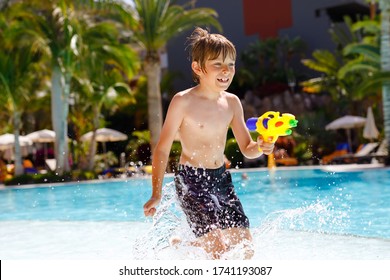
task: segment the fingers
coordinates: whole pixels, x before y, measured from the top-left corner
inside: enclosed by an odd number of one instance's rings
[[[154,208],[146,209],[144,209],[144,215],[148,217],[149,216],[153,216],[156,212],[156,208],[152,207]]]
[[[144,215],[147,216],[153,216],[156,212],[156,208],[154,207],[158,204],[158,200],[152,198],[147,202],[146,202],[143,208],[144,210]]]
[[[265,140],[263,136],[261,135],[258,136],[258,141],[265,142],[263,141],[270,143],[273,143],[274,142],[274,138],[273,136],[269,136],[266,141]]]
[[[263,152],[264,154],[268,155],[272,153],[274,149],[274,143],[272,141],[273,137],[268,137],[268,140],[271,140],[269,141],[264,141],[263,137],[259,136],[258,139],[258,143],[259,147]]]

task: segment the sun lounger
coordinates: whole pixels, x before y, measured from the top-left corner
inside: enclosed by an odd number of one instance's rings
[[[55,171],[56,169],[56,159],[45,159],[45,163],[49,170],[51,171]]]
[[[377,160],[382,161],[386,158],[388,157],[388,149],[386,140],[383,140],[380,145],[376,152],[371,155],[372,157],[373,158]]]
[[[336,147],[335,151],[330,154],[323,156],[321,160],[321,164],[329,164],[335,158],[348,154],[349,148],[349,147],[348,143],[339,143]]]
[[[334,159],[330,162],[333,164],[350,163],[360,163],[358,164],[367,163],[371,163],[373,159],[382,159],[387,156],[386,142],[382,141],[380,145],[376,142],[372,143],[368,143],[364,145],[361,149],[354,154],[348,154],[333,158]]]
[[[277,166],[281,165],[286,166],[293,166],[298,165],[298,161],[297,158],[293,157],[287,157],[285,158],[275,159],[275,162]]]

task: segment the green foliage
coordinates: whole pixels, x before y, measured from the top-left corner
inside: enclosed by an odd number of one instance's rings
[[[137,39],[149,53],[154,53],[166,45],[167,42],[173,37],[186,30],[192,29],[196,25],[202,24],[214,26],[220,31],[223,29],[217,19],[217,13],[212,8],[198,8],[188,9],[184,6],[176,5],[169,0],[134,0],[136,13],[133,18],[138,18],[139,30],[136,30],[135,35]]]
[[[71,174],[72,174],[72,179],[75,181],[89,180],[98,179],[98,177],[96,173],[91,171],[77,170],[73,170]]]
[[[306,141],[300,141],[294,149],[294,153],[295,157],[297,157],[299,162],[302,163],[307,163],[313,159],[313,152],[310,147],[308,142]]]
[[[304,117],[299,119],[299,124],[293,132],[294,139],[297,144],[294,148],[294,155],[298,160],[301,165],[308,165],[319,164],[321,158],[325,155],[333,152],[338,142],[345,141],[345,137],[334,132],[334,133],[325,130],[325,126],[329,123],[329,119],[332,119],[334,112],[334,107],[325,107],[315,111],[307,112]]]
[[[346,29],[342,29],[340,26],[331,28],[330,32],[333,40],[336,44],[338,48],[334,53],[327,50],[315,50],[313,53],[313,58],[302,60],[302,63],[309,68],[320,73],[320,77],[310,79],[301,83],[305,91],[311,93],[319,93],[317,92],[329,93],[334,101],[342,104],[344,108],[338,106],[341,111],[352,113],[356,110],[354,101],[360,100],[368,96],[372,95],[372,91],[366,91],[369,87],[372,74],[380,67],[380,54],[378,44],[378,25],[376,21],[365,19],[354,24],[349,17],[345,17],[344,20]]]
[[[243,157],[242,153],[241,153],[237,142],[235,138],[231,138],[227,140],[225,150],[225,154],[228,160],[231,161],[232,167],[241,167],[243,163]]]
[[[51,172],[44,174],[24,174],[17,176],[13,176],[12,178],[8,179],[4,182],[4,185],[9,186],[21,185],[32,184],[40,184],[59,183],[75,181],[79,181],[97,179],[97,174],[93,172],[78,170],[70,172],[62,174],[64,175],[59,175],[53,172]]]
[[[334,54],[331,51],[327,50],[316,50],[312,53],[313,59],[303,59],[302,62],[304,65],[311,69],[325,74],[330,76],[337,72],[340,66],[340,64],[338,60]]]
[[[22,175],[13,176],[12,178],[7,179],[4,181],[4,185],[8,186],[11,185],[16,185],[33,184],[34,182],[34,177],[35,175],[26,174],[22,174]]]
[[[180,141],[174,141],[171,148],[170,155],[171,158],[178,159],[180,156],[182,151],[182,147]]]
[[[294,75],[291,63],[295,56],[299,57],[303,56],[306,46],[302,39],[298,37],[291,39],[287,37],[285,38],[271,38],[255,42],[249,45],[248,49],[243,52],[241,58],[243,62],[244,66],[238,70],[236,79],[238,82],[239,87],[255,88],[261,85],[274,82],[280,82],[286,84],[289,76]]]
[[[126,148],[126,150],[129,154],[128,159],[128,161],[132,161],[134,162],[139,161],[143,162],[144,166],[151,163],[150,156],[151,155],[150,150],[150,132],[149,130],[145,130],[143,131],[134,131],[132,134],[132,138],[129,142]]]
[[[94,163],[95,161],[94,170],[96,173],[100,173],[110,166],[114,166],[118,164],[118,161],[119,163],[117,156],[111,151],[106,152],[108,153],[102,154],[97,154],[96,153]]]
[[[171,172],[175,172],[177,165],[179,161],[182,150],[182,147],[180,141],[174,141],[172,145],[169,157],[168,168],[169,171]]]
[[[67,182],[71,181],[71,177],[69,174],[59,175],[58,175],[54,173],[48,173],[46,174],[25,174],[14,176],[3,183],[7,186],[16,185],[34,184],[49,183]]]

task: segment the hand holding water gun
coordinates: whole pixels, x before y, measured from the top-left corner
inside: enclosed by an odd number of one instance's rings
[[[287,113],[280,114],[279,112],[272,111],[268,111],[258,118],[251,118],[247,120],[246,125],[250,131],[257,131],[263,137],[264,141],[269,142],[275,143],[279,136],[291,135],[292,131],[291,128],[297,126],[298,121],[296,120],[294,115]]]

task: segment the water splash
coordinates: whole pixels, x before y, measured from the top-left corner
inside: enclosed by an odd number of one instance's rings
[[[334,209],[331,202],[318,201],[314,203],[294,209],[287,209],[273,212],[267,216],[259,227],[254,230],[254,234],[261,236],[266,233],[274,232],[282,230],[305,231],[319,233],[332,233],[343,234],[349,223],[348,220],[348,214],[344,211],[338,211]]]
[[[317,202],[297,208],[291,209],[286,209],[270,213],[262,222],[259,227],[251,228],[254,246],[255,258],[267,257],[271,254],[275,254],[275,248],[279,248],[289,242],[296,244],[299,242],[305,246],[308,251],[317,246],[308,243],[303,240],[291,239],[294,232],[323,234],[332,233],[343,234],[345,229],[348,225],[348,217],[347,212],[339,211],[333,207],[331,202],[318,200]],[[133,255],[138,259],[210,259],[203,249],[190,245],[196,238],[189,226],[177,200],[174,183],[172,182],[163,186],[163,195],[162,200],[153,219],[152,225],[145,235],[141,236],[137,239],[133,248]],[[238,244],[228,252],[222,255],[222,259],[243,259],[245,251],[242,246],[248,246],[248,244]],[[171,246],[169,241],[173,237],[178,237],[182,241],[179,245]],[[305,239],[305,235],[298,235]]]
[[[185,216],[180,207],[176,195],[174,181],[163,186],[162,199],[156,213],[153,218],[152,226],[147,233],[136,240],[133,250],[136,259],[196,259],[205,257],[205,253],[202,249],[190,245],[196,238],[189,226],[186,220]],[[172,247],[169,242],[172,237],[176,237],[181,240],[181,244]]]

